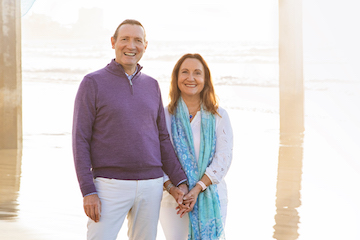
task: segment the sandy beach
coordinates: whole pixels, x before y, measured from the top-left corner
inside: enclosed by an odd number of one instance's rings
[[[360,82],[356,79],[345,78],[336,64],[323,65],[319,63],[305,62],[305,131],[303,137],[289,144],[280,141],[279,128],[279,95],[277,73],[277,56],[273,46],[241,46],[237,44],[239,57],[230,57],[232,50],[222,56],[210,51],[212,45],[194,44],[191,49],[199,48],[212,69],[215,86],[221,105],[229,112],[234,134],[234,150],[232,166],[226,177],[229,199],[226,235],[228,240],[238,240],[297,239],[302,240],[335,239],[360,240],[360,206],[360,194],[358,187],[360,180],[360,126],[359,102]],[[74,53],[78,43],[65,42],[62,46],[50,43],[25,42],[23,49],[23,150],[2,158],[0,167],[3,178],[0,183],[0,240],[72,240],[85,239],[87,219],[82,210],[82,199],[74,170],[71,146],[71,134],[73,103],[79,83],[86,72],[102,67],[110,61],[111,50],[98,49],[91,46],[81,48],[89,51]],[[170,72],[175,61],[186,47],[172,51],[167,47],[161,48],[161,42],[152,53],[150,48],[147,55],[156,57],[143,57],[144,72],[158,78],[162,92],[165,105],[167,101]],[[125,224],[117,239],[126,239],[126,229]],[[160,225],[157,239],[164,240]],[[223,59],[230,60],[224,64]]]
[[[31,240],[84,239],[86,231],[86,218],[82,211],[82,201],[73,168],[70,136],[72,107],[72,100],[77,88],[77,84],[61,84],[24,82],[23,90],[24,98],[24,148],[22,152],[20,186],[17,197],[12,200],[17,203],[14,209],[2,209],[2,213],[9,211],[15,211],[14,217],[0,221],[2,232],[0,239],[8,240],[13,239]],[[309,109],[306,113],[306,129],[302,146],[303,156],[299,170],[301,182],[290,182],[295,189],[300,190],[287,201],[300,203],[295,209],[295,215],[300,221],[281,227],[286,233],[299,234],[299,238],[276,238],[280,239],[355,239],[359,239],[360,233],[357,227],[360,221],[359,193],[356,189],[360,180],[359,162],[360,154],[358,149],[360,129],[355,123],[350,106],[346,110],[340,106],[328,113],[324,105],[336,96],[323,93],[319,99],[319,93],[308,91],[306,101]],[[226,178],[229,190],[229,209],[226,229],[227,239],[273,239],[276,211],[277,180],[280,144],[279,139],[279,122],[277,108],[277,88],[243,87],[230,87],[218,86],[218,93],[221,99],[238,99],[237,107],[229,107],[228,111],[232,121],[235,138],[234,145],[234,159],[230,170]],[[125,227],[118,238],[126,236]],[[158,239],[163,239],[160,227]],[[341,118],[336,117],[339,113],[343,114]],[[68,129],[60,133],[59,129]],[[289,210],[288,215],[294,214]]]

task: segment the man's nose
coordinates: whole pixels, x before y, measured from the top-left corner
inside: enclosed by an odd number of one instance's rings
[[[134,40],[130,40],[127,45],[128,48],[133,49],[135,48],[135,41]]]

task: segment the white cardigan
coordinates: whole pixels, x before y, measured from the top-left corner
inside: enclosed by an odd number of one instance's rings
[[[216,124],[216,143],[215,154],[212,163],[207,168],[205,173],[210,179],[213,184],[218,184],[218,192],[220,200],[227,202],[227,189],[226,184],[224,178],[229,169],[232,160],[233,142],[233,134],[230,120],[228,115],[225,109],[219,107],[218,110],[220,116],[216,114],[215,116]],[[198,111],[191,123],[191,127],[193,135],[194,144],[196,159],[199,157],[200,139],[201,117],[201,113],[202,112]],[[165,113],[166,123],[169,134],[172,142],[171,123],[171,115],[168,111],[168,107],[165,107]],[[168,176],[164,175],[164,182],[168,180]]]

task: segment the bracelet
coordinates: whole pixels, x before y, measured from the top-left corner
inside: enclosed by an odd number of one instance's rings
[[[206,184],[201,181],[198,181],[197,184],[199,184],[201,187],[203,192],[204,191],[205,191],[207,187],[208,186],[204,185]]]
[[[170,193],[171,188],[175,186],[171,183],[167,185],[166,190]]]

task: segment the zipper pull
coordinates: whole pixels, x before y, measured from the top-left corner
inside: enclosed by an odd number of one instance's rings
[[[131,93],[133,96],[133,85],[132,80],[129,80],[130,83]]]

